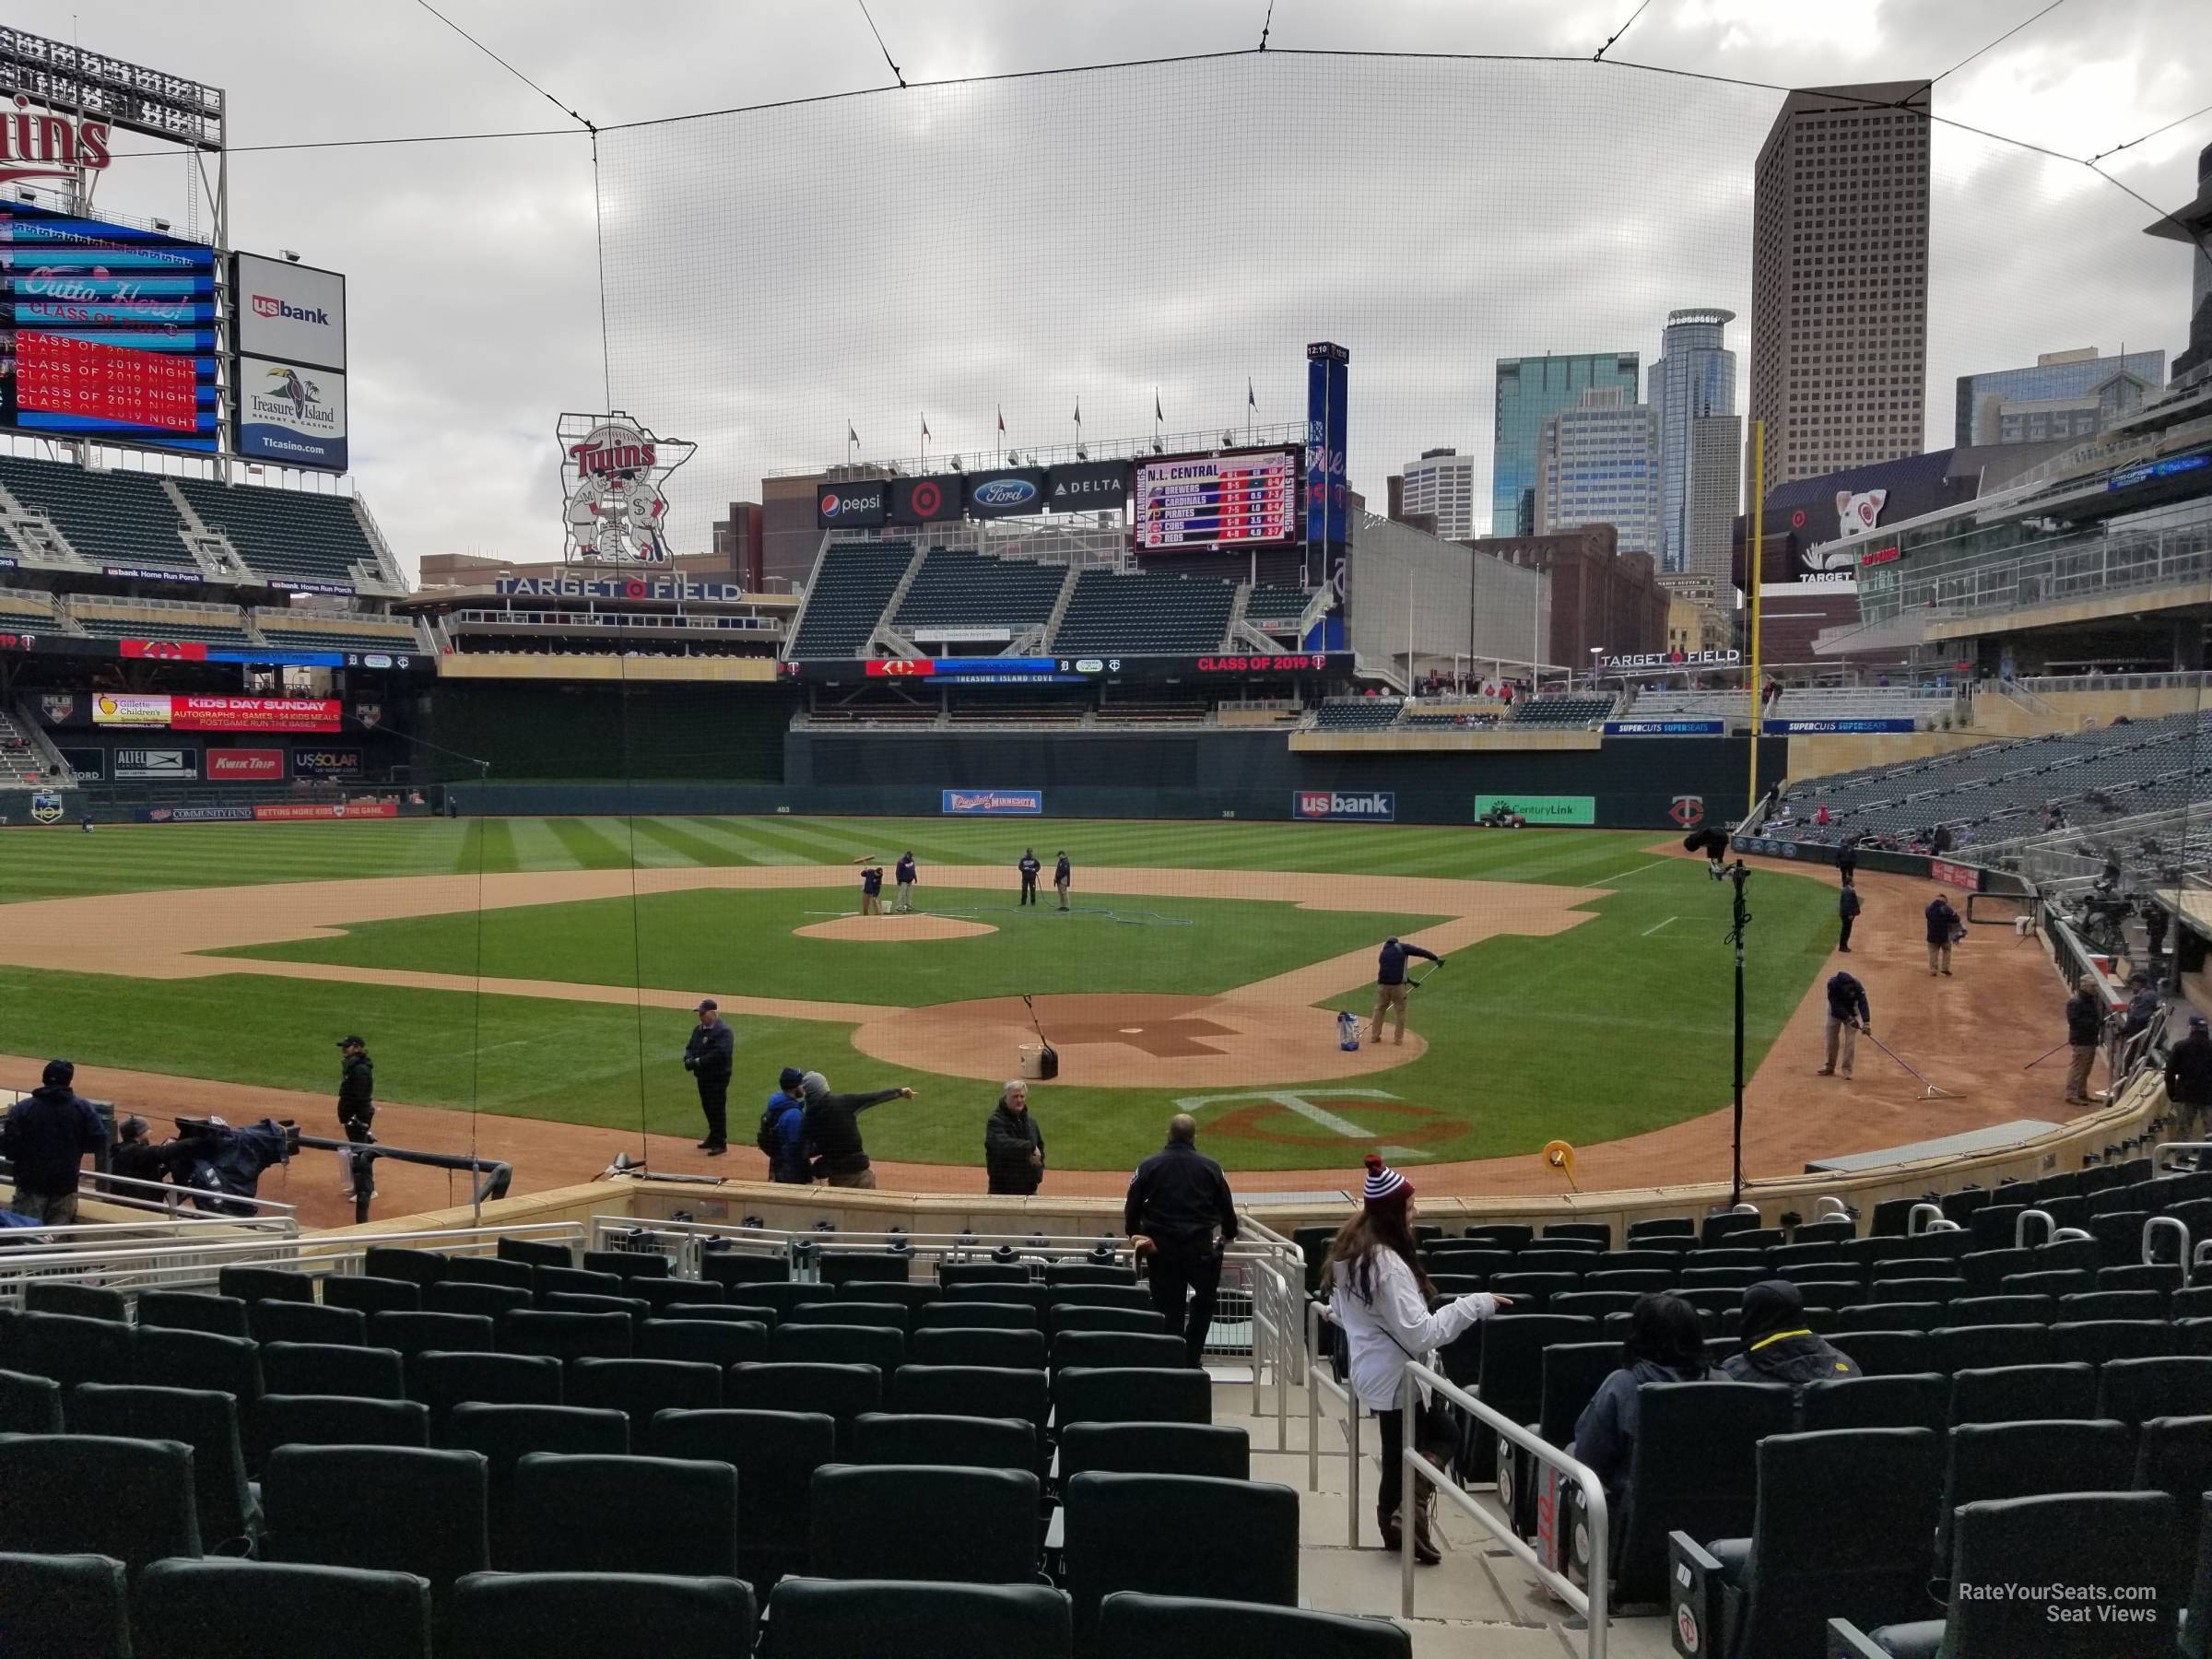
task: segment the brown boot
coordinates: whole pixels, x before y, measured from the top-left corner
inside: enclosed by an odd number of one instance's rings
[[[1435,1540],[1435,1511],[1437,1500],[1433,1488],[1423,1483],[1414,1512],[1414,1552],[1417,1564],[1433,1565],[1441,1563],[1441,1556]]]
[[[1402,1547],[1401,1510],[1395,1508],[1384,1509],[1380,1503],[1375,1516],[1383,1548],[1395,1554]]]

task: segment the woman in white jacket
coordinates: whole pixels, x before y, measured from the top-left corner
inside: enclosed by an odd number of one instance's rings
[[[1373,1414],[1382,1430],[1382,1469],[1376,1521],[1386,1549],[1402,1548],[1403,1420],[1402,1384],[1408,1362],[1433,1364],[1434,1351],[1506,1303],[1508,1299],[1477,1292],[1459,1297],[1431,1313],[1428,1308],[1432,1288],[1419,1262],[1412,1229],[1414,1188],[1371,1153],[1361,1208],[1339,1231],[1327,1256],[1332,1316],[1346,1345],[1351,1392]],[[1434,1491],[1423,1480],[1415,1505],[1414,1551],[1418,1563],[1433,1564],[1441,1559],[1432,1536]],[[1417,1448],[1435,1445],[1440,1428],[1424,1394],[1412,1438]]]

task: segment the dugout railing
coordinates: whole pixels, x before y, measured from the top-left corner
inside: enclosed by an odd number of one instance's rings
[[[926,1283],[939,1265],[998,1263],[1026,1266],[1040,1285],[1049,1265],[1097,1264],[1129,1268],[1136,1265],[1125,1241],[1113,1234],[1098,1236],[804,1230],[800,1230],[684,1219],[641,1221],[627,1216],[593,1217],[589,1248],[597,1251],[641,1250],[665,1256],[677,1277],[699,1277],[704,1255],[728,1251],[782,1261],[794,1283],[820,1281],[824,1261],[839,1256],[908,1257]],[[1225,1250],[1221,1286],[1205,1355],[1223,1374],[1240,1365],[1248,1371],[1253,1418],[1269,1416],[1264,1391],[1272,1386],[1278,1450],[1287,1449],[1288,1392],[1305,1371],[1300,1326],[1303,1280],[1303,1257],[1290,1241],[1241,1214],[1239,1237]]]

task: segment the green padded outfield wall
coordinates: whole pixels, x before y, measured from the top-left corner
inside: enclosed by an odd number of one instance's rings
[[[796,699],[782,688],[756,685],[443,680],[430,695],[429,735],[442,751],[431,753],[432,777],[442,782],[476,779],[478,770],[463,756],[488,760],[492,781],[778,782],[782,775],[784,736]]]

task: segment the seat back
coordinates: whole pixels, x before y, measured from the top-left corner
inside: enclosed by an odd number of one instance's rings
[[[2118,1359],[2158,1356],[2166,1353],[2177,1339],[2171,1328],[2158,1320],[2126,1320],[2068,1322],[2063,1319],[2050,1327],[2053,1359],[2061,1362],[2079,1361],[2101,1366]]]
[[[1053,1337],[1064,1332],[1124,1332],[1151,1335],[1171,1334],[1168,1318],[1156,1308],[1103,1307],[1079,1304],[1055,1303],[1046,1310],[1047,1335]]]
[[[2056,1316],[2056,1300],[2049,1296],[2031,1294],[1994,1294],[1954,1300],[1949,1305],[1949,1322],[1952,1326],[2050,1324]]]
[[[621,1410],[629,1419],[633,1441],[641,1440],[656,1413],[663,1409],[716,1409],[722,1406],[723,1371],[713,1364],[674,1360],[582,1359],[570,1365],[564,1389],[564,1403],[583,1407]]]
[[[865,1413],[854,1420],[851,1461],[864,1465],[934,1465],[962,1467],[1018,1469],[1033,1473],[1039,1458],[1036,1427],[1026,1419],[881,1413]]]
[[[285,1659],[311,1652],[320,1659],[429,1659],[431,1612],[429,1583],[411,1572],[230,1559],[156,1561],[142,1576],[133,1598],[137,1659]]]
[[[2096,1416],[2097,1372],[2083,1363],[1967,1369],[1952,1372],[1947,1419],[1951,1426],[2043,1419],[2081,1419]]]
[[[7,1338],[6,1365],[18,1372],[49,1378],[65,1390],[86,1382],[128,1383],[135,1381],[136,1344],[155,1335],[112,1322],[56,1313],[23,1312],[0,1330]]]
[[[218,1288],[221,1295],[237,1298],[250,1305],[263,1300],[292,1300],[311,1303],[315,1300],[313,1280],[310,1276],[295,1271],[247,1265],[231,1265],[218,1269]]]
[[[870,1365],[888,1375],[896,1371],[905,1359],[905,1338],[900,1330],[870,1326],[823,1324],[803,1324],[784,1322],[771,1333],[771,1358],[777,1362]]]
[[[804,1568],[808,1540],[811,1485],[814,1470],[836,1458],[837,1423],[827,1413],[725,1409],[712,1411],[667,1411],[657,1415],[641,1449],[655,1456],[726,1463],[737,1469],[740,1493],[738,1547],[741,1577],[757,1587],[771,1584],[780,1574]]]
[[[560,1361],[548,1356],[432,1351],[415,1355],[410,1370],[409,1395],[430,1406],[434,1434],[441,1434],[446,1415],[457,1404],[467,1401],[520,1405],[561,1405],[564,1382]]]
[[[360,1312],[364,1316],[381,1312],[413,1311],[421,1308],[422,1287],[407,1280],[367,1276],[337,1275],[326,1277],[323,1283],[323,1306]]]
[[[1756,1445],[1768,1435],[1789,1432],[1793,1409],[1792,1391],[1777,1384],[1711,1382],[1644,1383],[1638,1392],[1639,1427],[1630,1459],[1628,1500],[1613,1575],[1623,1600],[1653,1600],[1664,1594],[1667,1533],[1678,1528],[1698,1540],[1743,1535],[1750,1530],[1757,1495]]]
[[[664,1279],[671,1276],[670,1260],[657,1250],[585,1250],[580,1265],[586,1271],[610,1273],[624,1279],[640,1278]]]
[[[265,1341],[261,1350],[264,1387],[270,1394],[350,1395],[365,1399],[397,1400],[405,1396],[402,1357],[397,1350],[352,1346]]]
[[[1038,1310],[1025,1302],[938,1300],[927,1303],[916,1312],[914,1323],[915,1335],[931,1329],[1002,1329],[1027,1331],[1039,1329]]]
[[[122,1563],[99,1554],[0,1553],[0,1653],[36,1654],[44,1659],[131,1659],[126,1575]]]
[[[1535,1422],[1541,1411],[1544,1350],[1552,1344],[1584,1344],[1595,1341],[1601,1333],[1598,1322],[1587,1316],[1557,1313],[1514,1312],[1484,1322],[1471,1335],[1481,1344],[1476,1390],[1485,1403],[1519,1423]],[[1489,1478],[1495,1467],[1495,1438],[1486,1431],[1475,1436],[1473,1479]]]
[[[1953,1598],[1943,1638],[1943,1653],[1963,1659],[2032,1653],[2039,1659],[2166,1659],[2173,1651],[2172,1621],[2160,1616],[2134,1624],[2053,1621],[2053,1608],[2077,1609],[2110,1596],[2113,1585],[2147,1586],[2159,1612],[2183,1604],[2186,1584],[2166,1577],[2171,1557],[2166,1546],[2177,1524],[2173,1499],[2161,1492],[2090,1491],[2060,1496],[1974,1501],[1957,1512],[1957,1579],[1960,1583],[2031,1584],[2053,1587],[2065,1600],[2002,1596]]]
[[[2168,1357],[2115,1359],[2100,1368],[2097,1417],[2116,1419],[2136,1427],[2153,1418],[2190,1418],[2212,1415],[2212,1356]]]
[[[1163,1333],[1152,1334],[1131,1332],[1067,1330],[1051,1338],[1050,1369],[1056,1371],[1067,1366],[1179,1369],[1186,1363],[1187,1350],[1182,1338]]]
[[[441,1253],[407,1247],[371,1244],[364,1253],[361,1271],[368,1276],[410,1282],[421,1288],[445,1278],[450,1259]],[[507,1241],[501,1241],[500,1253],[506,1254]]]
[[[445,1438],[455,1448],[478,1453],[486,1458],[489,1555],[495,1568],[512,1568],[515,1559],[512,1539],[514,1471],[522,1456],[539,1452],[575,1454],[627,1455],[632,1447],[629,1419],[619,1411],[562,1406],[501,1405],[469,1402],[453,1407]]]
[[[1799,1395],[1798,1429],[1805,1433],[1867,1429],[1927,1429],[1940,1435],[1947,1426],[1951,1383],[1947,1376],[1933,1372],[1908,1375],[1818,1380],[1806,1384]]]
[[[338,1445],[428,1447],[430,1435],[430,1409],[423,1403],[343,1395],[270,1394],[254,1409],[249,1452],[252,1468],[259,1472],[276,1448],[286,1445]]]
[[[587,1358],[628,1359],[632,1353],[632,1321],[624,1314],[613,1312],[580,1312],[514,1309],[501,1315],[499,1324],[500,1347],[504,1353],[548,1356],[565,1361]]]
[[[1247,1430],[1234,1425],[1168,1423],[1088,1423],[1067,1424],[1059,1436],[1059,1467],[1062,1483],[1081,1473],[1177,1474],[1241,1480],[1250,1479],[1250,1446]]]
[[[0,1438],[0,1551],[49,1555],[99,1554],[120,1561],[134,1578],[150,1561],[171,1556],[195,1558],[202,1552],[191,1447],[184,1442],[91,1435],[56,1434]]]
[[[1027,1370],[1046,1370],[1048,1351],[1043,1334],[1031,1328],[1009,1329],[967,1329],[947,1326],[916,1329],[909,1344],[912,1359],[919,1364],[993,1367]],[[1177,1341],[1178,1359],[1182,1349]],[[1112,1309],[1095,1312],[1118,1312]]]
[[[265,1299],[252,1305],[248,1318],[253,1340],[264,1344],[278,1342],[359,1347],[366,1339],[366,1316],[355,1309],[314,1303]]]
[[[248,1305],[238,1299],[199,1292],[147,1290],[136,1297],[136,1317],[138,1325],[145,1328],[180,1328],[242,1337],[251,1335]]]
[[[448,1257],[443,1281],[483,1284],[537,1291],[540,1273],[570,1271],[559,1267],[541,1268],[532,1264],[497,1256],[455,1255]]]
[[[816,1470],[811,1492],[808,1567],[810,1576],[992,1583],[1020,1583],[1033,1579],[1038,1567],[1040,1482],[1028,1468],[830,1465]],[[958,1526],[944,1524],[949,1516],[959,1516]]]
[[[1052,1409],[1051,1380],[1043,1370],[909,1364],[895,1373],[889,1394],[889,1408],[904,1414],[950,1415],[1023,1419],[1035,1426],[1041,1438]]]
[[[195,1331],[156,1328],[138,1331],[134,1347],[135,1377],[131,1379],[154,1385],[209,1389],[231,1394],[244,1412],[258,1399],[264,1388],[257,1345],[252,1340]]]
[[[525,1571],[661,1572],[683,1575],[735,1576],[737,1569],[737,1472],[726,1463],[653,1457],[532,1453],[518,1460],[514,1479],[513,1547],[517,1568]]]
[[[63,1432],[62,1385],[52,1378],[0,1370],[0,1434],[29,1433],[59,1433]]]
[[[1924,1332],[1892,1330],[1861,1332],[1840,1327],[1828,1340],[1854,1363],[1865,1376],[1892,1376],[1924,1372],[1930,1369]]]
[[[912,1257],[902,1253],[840,1252],[822,1255],[819,1265],[820,1282],[832,1286],[839,1286],[858,1281],[905,1283],[912,1277]]]
[[[440,1593],[462,1574],[487,1568],[487,1460],[476,1452],[385,1446],[293,1444],[272,1451],[263,1477],[262,1496],[267,1527],[265,1554],[273,1559],[416,1573]]]
[[[197,1523],[204,1547],[219,1548],[259,1532],[259,1510],[249,1490],[241,1434],[235,1401],[225,1393],[141,1385],[82,1384],[72,1392],[68,1418],[75,1433],[181,1442],[192,1448]]]
[[[31,1279],[22,1286],[22,1307],[27,1311],[65,1314],[120,1323],[130,1319],[130,1299],[122,1291],[60,1279]]]
[[[2140,1424],[2133,1489],[2164,1491],[2176,1500],[2171,1571],[2178,1579],[2188,1580],[2199,1555],[2203,1495],[2212,1491],[2212,1416],[2150,1418]]]
[[[634,1335],[638,1359],[701,1362],[720,1368],[745,1361],[766,1360],[769,1351],[769,1326],[761,1323],[701,1319],[655,1318],[648,1320]]]
[[[667,1574],[571,1572],[522,1573],[495,1572],[471,1576],[456,1583],[441,1625],[441,1648],[479,1659],[539,1659],[550,1653],[590,1654],[594,1659],[663,1659],[677,1653],[690,1659],[742,1659],[752,1653],[758,1620],[756,1599],[748,1584],[732,1577],[680,1577]]]
[[[1088,1472],[1065,1481],[1065,1583],[1073,1599],[1077,1653],[1103,1653],[1098,1627],[1100,1605],[1108,1593],[1126,1590],[1170,1595],[1207,1596],[1293,1608],[1299,1597],[1299,1510],[1296,1491],[1272,1483],[1222,1480],[1201,1477]],[[1193,1549],[1192,1538],[1236,1539],[1235,1550]],[[1178,1517],[1174,1527],[1158,1524],[1165,1514]]]
[[[722,1286],[692,1279],[633,1277],[625,1280],[624,1293],[626,1297],[645,1301],[653,1317],[665,1317],[671,1307],[685,1305],[718,1305],[727,1300]]]
[[[731,1367],[724,1378],[724,1404],[726,1407],[757,1411],[821,1413],[835,1420],[841,1439],[848,1433],[851,1421],[864,1412],[882,1409],[884,1373],[875,1366],[791,1362],[746,1362]],[[1008,1415],[992,1411],[979,1415]]]
[[[1235,1654],[1296,1654],[1300,1659],[1412,1659],[1411,1635],[1390,1619],[1197,1597],[1117,1592],[1106,1595],[1100,1609],[1099,1640],[1106,1653],[1145,1654],[1147,1659],[1218,1659]]]
[[[1976,1367],[1988,1368],[2014,1365],[2039,1365],[2053,1361],[2050,1327],[2040,1323],[1939,1327],[1927,1332],[1928,1370],[1947,1372]]]
[[[1065,1592],[1038,1584],[981,1584],[791,1578],[778,1584],[769,1603],[777,1659],[857,1659],[864,1655],[897,1655],[899,1659],[971,1659],[981,1653],[994,1659],[1070,1659],[1072,1638],[1070,1602]]]
[[[492,1285],[465,1281],[440,1281],[423,1288],[421,1307],[426,1312],[452,1315],[473,1315],[497,1320],[512,1311],[531,1309],[535,1304],[529,1289],[511,1286]]]
[[[1542,1351],[1539,1406],[1534,1420],[1541,1436],[1550,1444],[1563,1446],[1572,1439],[1574,1427],[1601,1385],[1621,1361],[1621,1348],[1618,1344],[1606,1342],[1553,1343]]]
[[[727,1290],[733,1287],[747,1287],[788,1281],[790,1277],[790,1264],[787,1258],[728,1251],[703,1252],[700,1258],[700,1277],[702,1280],[721,1285]],[[748,1296],[738,1296],[732,1300],[751,1300]]]
[[[2132,1475],[2134,1450],[2130,1430],[2117,1421],[2095,1420],[2032,1420],[1958,1426],[1949,1432],[1944,1489],[1936,1533],[1936,1577],[1951,1577],[1952,1517],[1961,1506],[1983,1501],[2059,1493],[2124,1489]]]
[[[643,1299],[622,1295],[602,1295],[554,1291],[539,1296],[535,1305],[539,1310],[550,1312],[594,1314],[618,1314],[629,1322],[633,1331],[653,1315],[653,1306]]]
[[[780,1323],[883,1328],[904,1333],[912,1326],[912,1311],[897,1300],[868,1301],[840,1294],[833,1300],[802,1303]]]
[[[1069,1368],[1053,1373],[1051,1385],[1058,1423],[1065,1425],[1079,1422],[1171,1422],[1206,1423],[1210,1421],[1211,1390],[1209,1373],[1198,1369]]]
[[[1911,1618],[1925,1606],[1925,1540],[1942,1483],[1942,1440],[1936,1428],[1866,1429],[1772,1435],[1756,1447],[1757,1492],[1750,1558],[1744,1571],[1745,1605],[1734,1651],[1749,1655],[1819,1653],[1828,1618],[1846,1618],[1866,1629]],[[1837,1525],[1836,1493],[1852,1491],[1852,1524]],[[1839,1388],[1912,1380],[1878,1379],[1811,1386]]]

